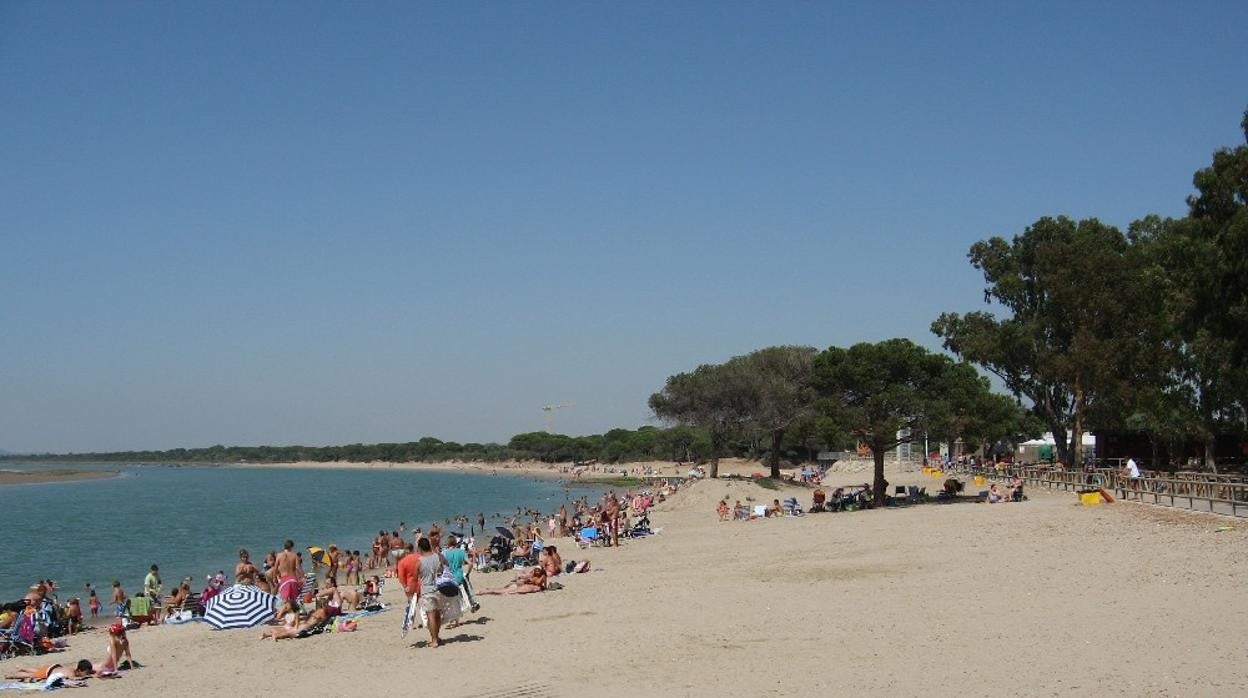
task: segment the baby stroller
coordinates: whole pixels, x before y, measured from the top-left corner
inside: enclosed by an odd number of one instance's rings
[[[22,655],[33,655],[41,653],[42,648],[39,642],[34,614],[22,611],[10,627],[0,631],[0,659],[5,659]]]
[[[510,567],[513,547],[510,541],[502,536],[495,536],[490,540],[489,549],[489,558],[485,564],[483,569],[486,571],[504,570]]]

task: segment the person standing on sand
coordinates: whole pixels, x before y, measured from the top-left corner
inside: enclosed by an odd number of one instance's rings
[[[419,554],[418,566],[420,606],[426,615],[431,640],[429,646],[435,648],[440,646],[441,604],[442,595],[437,589],[437,575],[443,565],[443,558],[434,549],[429,539],[423,537],[416,543]]]
[[[1120,473],[1122,477],[1126,479],[1126,492],[1134,491],[1138,489],[1139,479],[1141,475],[1139,468],[1133,458],[1129,456],[1126,461]]]
[[[294,541],[287,539],[283,546],[283,551],[278,554],[276,558],[273,573],[273,581],[276,585],[279,598],[286,601],[297,601],[302,585],[303,572],[298,557],[294,551]]]
[[[152,602],[152,617],[155,623],[160,623],[161,595],[163,585],[159,573],[159,569],[156,564],[152,564],[149,572],[146,576],[144,582],[144,595],[148,596]]]
[[[339,567],[341,553],[335,544],[331,544],[328,549],[327,554],[328,563],[327,564],[327,579],[334,579],[335,583]]]
[[[398,559],[402,556],[404,543],[402,538],[396,528],[389,539],[389,548],[388,552],[389,558],[389,567],[394,567],[397,563]]]
[[[118,617],[122,616],[126,613],[127,600],[127,596],[121,586],[120,581],[114,580],[112,584],[113,593],[112,596],[112,601],[115,606],[115,612]]]
[[[443,553],[443,557],[453,574],[465,597],[469,603],[469,607],[474,613],[479,607],[475,599],[471,585],[470,577],[472,566],[467,552],[459,539],[453,533],[448,536],[446,549]]]
[[[244,583],[243,580],[248,579],[253,580],[246,583],[254,583],[255,578],[258,576],[256,568],[249,558],[249,551],[246,549],[240,549],[239,554],[239,562],[237,563],[235,571],[236,583]]]
[[[618,547],[619,522],[620,508],[619,503],[613,492],[609,492],[607,496],[604,510],[610,538],[610,545],[614,547]]]
[[[420,585],[418,573],[419,557],[414,554],[415,545],[407,543],[406,554],[400,558],[396,567],[396,577],[403,588],[407,599],[410,603],[411,598],[419,593]]]

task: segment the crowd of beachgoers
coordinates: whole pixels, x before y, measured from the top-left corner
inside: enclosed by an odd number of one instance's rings
[[[51,687],[82,685],[87,678],[108,678],[140,665],[131,655],[129,633],[146,625],[200,621],[215,597],[234,587],[250,587],[272,599],[277,611],[266,618],[260,638],[276,640],[305,637],[323,632],[352,632],[359,617],[386,610],[380,598],[386,582],[398,583],[406,599],[402,629],[424,626],[429,631],[428,647],[438,647],[442,628],[455,625],[464,614],[479,611],[478,596],[537,593],[562,588],[559,577],[591,570],[589,559],[565,559],[553,539],[572,538],[578,550],[621,545],[621,540],[650,535],[649,509],[681,486],[680,480],[655,480],[649,488],[617,494],[610,490],[594,503],[586,497],[565,502],[556,512],[519,508],[512,514],[493,514],[489,528],[485,513],[447,518],[424,529],[400,522],[396,528],[381,529],[365,551],[313,546],[300,551],[292,539],[255,561],[247,549],[240,550],[231,576],[222,569],[208,575],[201,591],[193,591],[188,577],[166,592],[158,564],[150,565],[141,590],[130,596],[118,580],[103,595],[88,581],[80,594],[63,600],[67,590],[52,579],[37,580],[22,599],[0,605],[0,657],[69,652],[77,634],[104,626],[108,639],[103,658],[64,663],[51,662],[7,672],[5,679]],[[507,571],[517,572],[509,582],[490,588],[474,589],[473,572]]]

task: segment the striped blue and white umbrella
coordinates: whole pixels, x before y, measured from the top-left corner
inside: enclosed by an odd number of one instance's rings
[[[272,619],[276,611],[277,597],[254,586],[234,585],[222,591],[207,602],[203,619],[214,628],[219,629],[250,628]]]

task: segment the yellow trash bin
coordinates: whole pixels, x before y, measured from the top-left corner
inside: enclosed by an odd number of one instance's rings
[[[938,478],[942,476],[943,471],[938,469],[932,469],[931,471],[931,475]]]
[[[974,476],[974,481],[976,486],[981,487],[985,484],[985,477],[981,475]]]
[[[1080,501],[1083,506],[1092,506],[1101,504],[1103,500],[1100,491],[1095,491],[1093,492],[1085,492],[1080,494]]]

